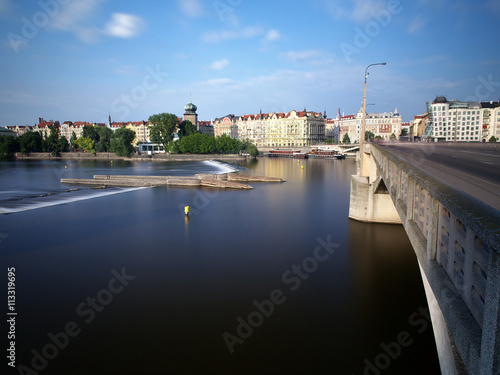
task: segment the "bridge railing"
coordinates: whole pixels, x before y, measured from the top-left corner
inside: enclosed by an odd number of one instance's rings
[[[500,286],[500,212],[470,196],[451,187],[377,145],[371,145],[371,154],[408,234],[424,272],[435,295],[452,336],[464,362],[470,373],[493,374],[500,374],[500,316],[499,312]]]

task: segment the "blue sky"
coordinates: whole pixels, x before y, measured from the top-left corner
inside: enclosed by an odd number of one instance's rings
[[[339,109],[346,114],[356,113],[363,99],[364,70],[369,63],[387,62],[386,66],[370,67],[367,99],[369,112],[393,111],[397,106],[405,122],[426,111],[425,103],[439,95],[461,100],[500,100],[500,49],[496,41],[500,27],[500,1],[399,0],[290,0],[286,1],[232,0],[127,1],[105,0],[0,0],[0,126],[37,123],[39,117],[62,121],[106,121],[109,114],[114,121],[145,120],[152,114],[167,112],[182,116],[184,106],[191,99],[197,105],[200,120],[210,120],[231,113],[239,115],[262,112],[286,112],[294,109],[324,111],[333,118]]]

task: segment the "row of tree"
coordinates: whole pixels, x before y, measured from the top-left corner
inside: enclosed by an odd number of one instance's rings
[[[54,156],[58,156],[62,152],[79,151],[83,151],[94,154],[97,152],[113,152],[120,156],[129,156],[134,150],[132,143],[135,137],[135,132],[129,129],[121,128],[113,132],[110,128],[102,127],[84,126],[83,131],[83,135],[78,139],[73,131],[73,133],[69,142],[65,136],[60,136],[59,128],[54,125],[50,125],[50,135],[44,139],[39,132],[27,132],[19,137],[7,136],[0,137],[0,158],[5,159],[13,157],[14,153],[19,152],[26,154],[34,152],[49,152]]]

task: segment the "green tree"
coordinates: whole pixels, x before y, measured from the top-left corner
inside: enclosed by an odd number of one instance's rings
[[[111,145],[110,150],[119,156],[125,156],[129,157],[134,151],[134,147],[132,146],[132,142],[134,141],[136,134],[133,130],[122,127],[122,128],[116,130],[111,140]]]
[[[111,143],[111,140],[113,136],[113,132],[110,128],[106,127],[100,127],[98,131],[98,136],[99,140],[96,145],[96,151],[99,152],[109,152]]]
[[[44,140],[45,150],[46,152],[50,152],[53,156],[59,156],[60,152],[59,147],[59,140],[60,132],[59,127],[54,124],[53,124],[49,126],[50,131],[50,135]]]
[[[369,131],[365,131],[365,141],[370,141],[368,140],[374,139],[375,135],[373,132]]]
[[[20,150],[20,145],[18,137],[8,135],[10,136],[0,136],[0,160],[3,159],[12,159],[14,156],[15,152],[21,151]]]
[[[78,147],[75,143],[75,142],[77,139],[75,132],[73,131],[69,141],[70,145],[70,149],[71,151],[75,151],[79,148]]]
[[[390,140],[393,141],[394,141],[398,138],[397,137],[393,132],[390,136]]]
[[[83,130],[82,136],[86,138],[88,138],[94,141],[94,142],[96,145],[99,141],[99,128],[95,126],[89,125],[84,125]]]
[[[180,138],[191,135],[192,134],[199,133],[196,128],[196,126],[192,124],[189,120],[186,120],[181,122],[178,126],[179,129],[178,134]]]
[[[497,142],[497,138],[495,136],[491,136],[488,142],[494,143]]]
[[[42,152],[42,135],[38,132],[27,132],[20,136],[19,139],[20,145],[20,149],[23,154],[28,154],[32,152]]]
[[[91,139],[87,137],[82,136],[75,141],[75,144],[86,152],[91,153],[95,155],[95,142]]]
[[[351,142],[350,138],[348,134],[349,133],[345,133],[343,138],[342,143],[346,144],[350,144]]]
[[[401,134],[402,137],[404,137],[408,136],[408,130],[409,129],[406,128],[402,129]]]
[[[61,152],[67,152],[70,150],[70,146],[66,137],[65,136],[61,136],[59,139],[58,144],[58,151]]]
[[[167,113],[163,113],[150,116],[148,120],[150,125],[149,128],[150,134],[150,138],[153,143],[162,144],[165,148],[173,138],[173,134],[175,130],[178,125],[178,119],[176,115]]]
[[[247,147],[246,150],[252,157],[258,156],[259,152],[256,146],[250,143]]]

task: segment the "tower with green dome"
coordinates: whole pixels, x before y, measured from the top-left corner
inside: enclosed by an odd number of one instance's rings
[[[189,103],[185,105],[184,109],[185,109],[184,117],[184,121],[185,121],[189,120],[192,124],[196,126],[197,130],[199,130],[198,117],[197,112],[196,114],[197,106],[193,104],[191,99]]]

